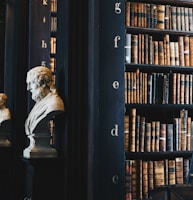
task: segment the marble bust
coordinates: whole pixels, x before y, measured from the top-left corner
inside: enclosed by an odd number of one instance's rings
[[[57,94],[53,78],[52,71],[48,68],[44,66],[36,66],[28,71],[26,80],[27,86],[27,90],[31,92],[31,96],[35,103],[26,120],[25,125],[25,130],[26,134],[30,141],[29,145],[24,151],[23,156],[27,158],[33,157],[40,157],[45,155],[48,156],[52,154],[51,152],[54,151],[49,144],[50,136],[48,124],[51,119],[64,112],[64,103],[60,96]]]
[[[10,112],[8,108],[7,108],[5,104],[6,104],[7,99],[7,95],[4,93],[0,93],[0,126],[3,124],[1,123],[7,120],[10,120],[11,118]]]
[[[0,146],[9,146],[11,145],[9,140],[10,132],[10,124],[11,116],[9,108],[6,107],[6,103],[8,98],[6,94],[4,93],[0,93]]]

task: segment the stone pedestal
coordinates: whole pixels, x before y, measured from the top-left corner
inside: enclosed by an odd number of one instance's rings
[[[10,131],[11,133],[10,128],[10,120],[5,120],[7,121],[2,122],[0,128],[0,147],[7,147],[11,146],[10,137]]]
[[[57,152],[55,148],[54,149],[50,143],[51,137],[51,135],[49,125],[50,119],[46,118],[40,122],[34,131],[34,134],[31,134],[27,136],[30,142],[28,147],[24,149],[23,153],[23,157],[26,158],[52,158],[57,157]]]

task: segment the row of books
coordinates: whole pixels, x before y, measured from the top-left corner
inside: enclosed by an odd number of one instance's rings
[[[172,30],[189,31],[193,31],[193,8],[189,7],[181,7],[169,5],[152,4],[148,3],[132,2],[126,2],[125,18],[126,26],[142,27],[147,28],[152,28],[165,29]]]
[[[56,37],[51,37],[50,40],[50,53],[52,54],[56,54]]]
[[[160,40],[158,40],[151,35],[147,34],[134,34],[126,33],[125,57],[125,63],[144,64],[166,65],[173,66],[193,66],[193,37],[191,36],[178,36],[176,40],[178,41],[171,41],[170,39],[170,35],[168,34],[164,35]]]
[[[51,32],[56,32],[57,30],[57,17],[53,16],[51,16],[51,25],[50,26]]]
[[[157,120],[155,121],[148,121],[145,117],[138,114],[136,108],[132,108],[130,114],[125,116],[124,123],[125,147],[125,152],[154,152],[177,151],[187,151],[192,149],[193,131],[193,123],[192,119],[188,114],[188,110],[183,109],[179,111],[179,116],[172,118],[170,123],[164,123]]]
[[[50,8],[51,12],[57,12],[57,0],[50,0]]]
[[[153,73],[142,72],[138,69],[134,72],[124,72],[125,90],[125,103],[130,104],[136,103],[139,104],[193,104],[193,74],[175,73],[176,72],[164,73],[159,73],[151,72]]]
[[[186,184],[187,182],[189,169],[190,167],[190,161],[189,159],[185,159],[181,157],[178,157],[174,159],[156,160],[156,161],[134,160],[126,160],[125,163],[125,170],[126,200],[130,200],[137,199],[141,200],[144,199],[148,199],[149,191],[150,191],[158,187],[166,185],[177,185]]]

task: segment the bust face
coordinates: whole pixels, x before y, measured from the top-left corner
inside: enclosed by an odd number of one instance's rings
[[[41,100],[45,95],[44,94],[44,89],[41,85],[40,87],[39,85],[36,81],[32,79],[32,78],[28,73],[26,81],[27,85],[27,90],[31,92],[32,98],[35,102],[37,102]]]

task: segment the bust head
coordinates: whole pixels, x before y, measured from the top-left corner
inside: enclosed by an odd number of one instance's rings
[[[55,91],[53,76],[52,72],[49,68],[42,66],[36,66],[28,71],[26,80],[27,86],[27,90],[31,92],[32,94],[32,99],[36,102],[37,102],[44,98],[48,93],[53,92],[54,89]]]
[[[7,96],[5,93],[0,93],[0,109],[3,109],[5,107],[5,103],[6,103],[8,97]]]

